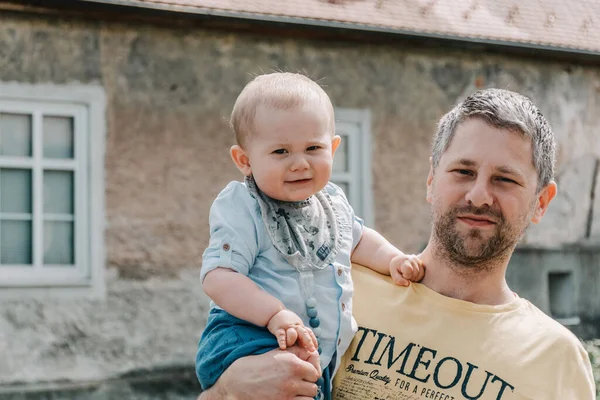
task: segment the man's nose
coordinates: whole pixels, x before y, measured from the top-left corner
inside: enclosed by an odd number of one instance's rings
[[[292,162],[290,166],[290,170],[293,171],[303,170],[309,168],[309,164],[305,157],[302,155],[298,155],[294,157],[293,156]]]
[[[489,181],[483,177],[477,177],[472,186],[465,196],[465,200],[476,207],[481,207],[485,205],[492,206],[494,201],[492,193],[489,186]]]

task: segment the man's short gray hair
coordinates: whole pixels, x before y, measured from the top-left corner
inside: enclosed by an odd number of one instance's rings
[[[538,191],[547,185],[554,177],[555,159],[555,150],[556,146],[553,132],[547,120],[529,98],[517,93],[500,89],[486,89],[475,92],[458,104],[440,120],[437,131],[434,137],[432,149],[432,162],[434,170],[438,165],[442,154],[449,146],[459,124],[470,118],[480,118],[493,127],[504,129],[508,129],[531,139],[533,149],[532,160],[538,175]]]

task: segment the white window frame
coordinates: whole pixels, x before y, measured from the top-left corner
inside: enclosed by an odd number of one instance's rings
[[[0,296],[16,294],[22,295],[25,290],[35,294],[48,293],[73,295],[82,294],[93,297],[104,297],[105,291],[104,277],[105,261],[104,233],[105,221],[104,185],[105,133],[105,108],[106,100],[103,88],[95,85],[70,84],[66,85],[10,83],[0,82],[0,112],[32,115],[32,157],[0,156],[0,168],[26,168],[32,171],[33,189],[32,248],[33,254],[32,267],[0,265]],[[74,266],[43,266],[43,201],[38,191],[43,189],[43,169],[74,171]],[[73,117],[75,159],[43,159],[41,128],[43,115]],[[58,217],[51,220],[65,220]]]
[[[366,109],[340,108],[335,108],[336,129],[343,124],[348,124],[355,125],[357,129],[346,138],[348,154],[347,153],[348,172],[333,172],[331,180],[335,182],[341,182],[348,183],[350,188],[349,193],[346,194],[350,203],[355,210],[356,215],[363,219],[366,226],[373,226],[374,222],[371,153],[371,115],[370,110]]]

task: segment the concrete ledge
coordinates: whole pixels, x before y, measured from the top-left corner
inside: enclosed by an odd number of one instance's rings
[[[31,384],[15,384],[0,386],[0,400],[43,400],[50,399],[54,400],[81,399],[105,400],[112,399],[132,399],[141,400],[152,399],[179,400],[196,399],[201,390],[195,374],[194,367],[190,366],[179,366],[165,367],[158,369],[133,371],[107,380],[75,382],[66,381]]]

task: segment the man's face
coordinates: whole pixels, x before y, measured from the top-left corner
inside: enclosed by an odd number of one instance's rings
[[[459,124],[449,147],[442,155],[438,166],[429,174],[427,199],[432,205],[434,236],[454,263],[468,267],[483,266],[489,261],[508,255],[520,239],[530,222],[538,223],[557,189],[553,182],[537,194],[537,173],[532,161],[532,145],[529,139],[509,130],[496,128],[477,118],[471,118]]]

